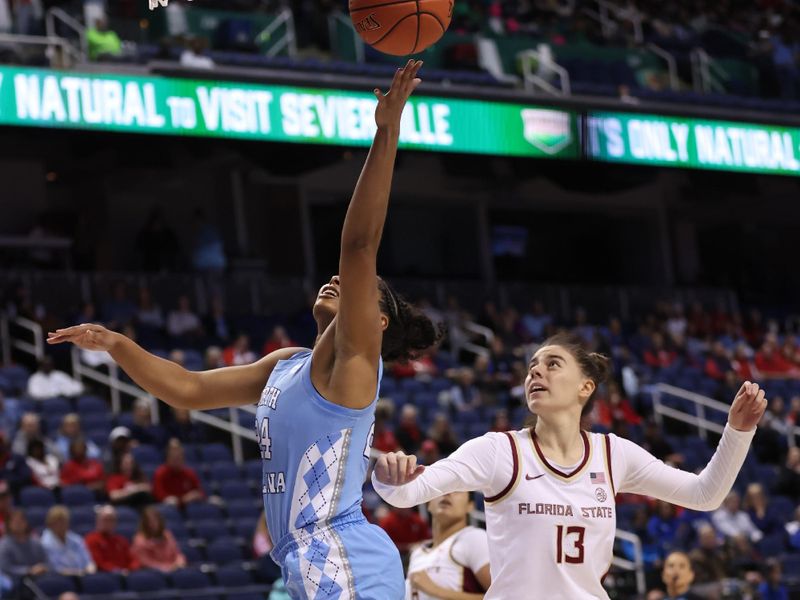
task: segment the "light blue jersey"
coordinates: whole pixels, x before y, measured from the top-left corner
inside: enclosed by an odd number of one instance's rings
[[[272,556],[282,568],[287,590],[293,598],[320,600],[390,600],[403,597],[403,576],[398,552],[382,530],[367,523],[361,511],[362,487],[365,480],[374,429],[374,415],[377,398],[366,408],[358,410],[339,406],[324,399],[314,387],[310,377],[312,353],[308,349],[277,363],[262,394],[257,408],[256,431],[263,461],[263,497],[268,527],[275,545]],[[382,361],[377,376],[378,387],[382,376]]]

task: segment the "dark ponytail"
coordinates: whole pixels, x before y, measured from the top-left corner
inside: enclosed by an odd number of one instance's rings
[[[444,335],[444,329],[441,325],[437,325],[425,314],[394,291],[386,281],[379,279],[379,288],[381,292],[380,305],[381,311],[388,317],[389,323],[383,334],[381,355],[384,361],[396,361],[405,362],[421,355],[424,351],[438,343]]]
[[[575,359],[584,375],[595,383],[595,390],[587,401],[582,410],[582,416],[592,412],[595,396],[598,388],[607,381],[610,374],[610,359],[603,354],[587,351],[584,340],[576,334],[570,333],[558,333],[547,339],[541,346],[560,346],[569,352]]]

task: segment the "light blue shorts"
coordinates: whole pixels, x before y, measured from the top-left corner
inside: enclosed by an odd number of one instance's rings
[[[281,566],[287,592],[293,600],[403,600],[405,593],[404,576],[399,552],[386,533],[380,528],[369,523],[359,510],[357,514],[340,517],[326,527],[285,536],[273,551],[272,556]]]

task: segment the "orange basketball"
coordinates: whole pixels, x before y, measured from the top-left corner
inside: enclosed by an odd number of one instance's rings
[[[349,0],[349,11],[355,29],[365,42],[383,53],[401,56],[420,52],[438,41],[449,26],[452,15],[454,0]]]

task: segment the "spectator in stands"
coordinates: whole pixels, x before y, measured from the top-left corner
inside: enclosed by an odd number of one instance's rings
[[[782,467],[774,489],[775,493],[785,495],[796,499],[800,498],[800,447],[792,447],[788,449],[785,463]]]
[[[191,310],[189,296],[183,295],[178,298],[177,309],[170,312],[167,321],[167,330],[170,336],[177,338],[196,338],[202,336],[202,329],[199,317]]]
[[[48,559],[44,548],[40,542],[33,537],[25,513],[19,509],[14,509],[10,514],[6,526],[6,534],[0,541],[0,572],[13,576],[38,575],[48,572]]]
[[[505,408],[497,411],[494,415],[490,426],[489,431],[494,432],[504,432],[512,430],[512,425],[509,419],[508,411]]]
[[[134,538],[131,553],[143,568],[150,568],[165,572],[170,572],[186,566],[187,562],[172,533],[166,528],[163,516],[154,505],[143,509],[138,531]]]
[[[0,392],[0,434],[10,437],[16,429],[19,418],[19,412],[16,400],[13,399],[7,400],[1,390]]]
[[[63,465],[61,472],[61,481],[63,485],[84,485],[97,494],[104,492],[105,486],[105,475],[102,464],[99,460],[87,458],[87,448],[84,439],[76,439],[70,445],[70,460]]]
[[[670,464],[679,465],[683,463],[684,458],[681,454],[676,452],[671,445],[663,436],[657,424],[653,421],[648,421],[645,426],[644,436],[642,446],[657,458]]]
[[[116,460],[124,454],[130,452],[134,445],[129,428],[122,426],[117,426],[109,433],[109,449],[104,457],[104,461],[110,471],[112,470]]]
[[[109,29],[108,23],[105,18],[99,18],[94,21],[94,25],[86,30],[86,40],[88,48],[89,59],[93,61],[101,61],[116,58],[122,56],[122,43],[117,33]]]
[[[658,549],[660,558],[667,555],[676,547],[679,533],[680,521],[677,515],[675,506],[665,501],[657,500],[655,507],[655,513],[648,521],[647,528],[649,543],[655,545]]]
[[[689,556],[683,552],[677,551],[668,555],[665,560],[662,572],[662,580],[666,587],[667,593],[665,600],[701,600],[701,597],[689,591],[695,576]]]
[[[736,372],[729,370],[723,376],[723,378],[714,394],[714,398],[720,402],[726,403],[730,403],[731,399],[735,396],[742,382]]]
[[[76,396],[83,392],[83,385],[62,371],[55,370],[51,356],[45,356],[40,361],[38,370],[28,379],[28,395],[37,400],[44,400],[60,396],[64,396],[69,397]]]
[[[41,428],[41,421],[39,415],[32,412],[24,413],[20,421],[19,428],[14,438],[12,445],[12,451],[16,454],[27,457],[29,442],[34,439],[41,439],[45,441]],[[51,444],[47,441],[48,452],[51,452]]]
[[[450,420],[444,413],[438,413],[434,418],[432,426],[428,433],[428,438],[435,442],[442,456],[447,457],[459,447],[459,442],[452,428]]]
[[[716,532],[712,526],[706,523],[700,526],[698,530],[698,546],[689,553],[694,568],[696,583],[708,583],[720,581],[728,576],[727,562],[729,557],[727,552],[719,542]]]
[[[399,379],[408,378],[414,378],[423,381],[430,381],[438,372],[438,368],[428,351],[424,355],[411,359],[405,363],[395,362],[391,368],[391,372],[394,377]]]
[[[425,465],[431,465],[442,458],[437,445],[433,440],[427,439],[421,445],[418,456],[418,463]]]
[[[611,429],[618,423],[624,423],[630,425],[639,425],[641,422],[641,418],[633,408],[627,398],[622,395],[622,391],[616,382],[610,381],[606,387],[606,394],[599,397],[595,407],[597,423]]]
[[[13,509],[13,500],[9,486],[5,481],[0,480],[0,537],[5,536],[6,525]]]
[[[553,320],[552,316],[546,313],[543,303],[539,299],[532,303],[530,312],[523,314],[521,318],[521,323],[523,330],[523,336],[526,341],[535,341],[542,340],[545,336],[545,332],[548,326],[552,324]]]
[[[139,297],[135,315],[137,324],[154,330],[160,330],[164,328],[165,322],[163,311],[160,306],[153,301],[151,293],[148,287],[142,286],[139,290]]]
[[[402,450],[408,454],[415,454],[419,448],[423,440],[423,435],[418,422],[418,411],[415,405],[409,404],[405,404],[401,410],[400,421],[396,430],[395,436]]]
[[[762,600],[790,600],[788,587],[782,581],[782,567],[780,561],[774,558],[770,558],[765,562],[764,575],[764,580],[758,585],[758,597]]]
[[[755,366],[764,377],[782,378],[795,377],[798,372],[796,367],[786,360],[778,348],[775,338],[769,338],[764,343],[761,348],[757,353],[755,359]]]
[[[249,337],[245,334],[240,333],[231,345],[224,350],[223,355],[224,362],[228,366],[236,366],[250,364],[256,361],[258,357],[250,348],[250,344]]]
[[[172,407],[171,416],[167,426],[167,433],[170,439],[174,438],[179,440],[182,444],[201,444],[208,440],[206,425],[202,423],[192,421],[190,410],[176,408]]]
[[[154,495],[157,501],[170,504],[185,505],[192,502],[204,501],[205,496],[198,477],[195,471],[185,465],[184,450],[179,440],[172,439],[168,444],[166,462],[157,469],[154,475],[153,487]]]
[[[83,538],[69,529],[70,521],[70,512],[65,506],[57,505],[48,510],[46,521],[46,528],[42,535],[41,542],[47,554],[49,564],[52,570],[62,575],[71,576],[80,576],[96,572],[96,566],[91,557],[85,542]]]
[[[84,438],[81,428],[80,416],[76,413],[69,413],[63,417],[59,431],[55,440],[55,451],[58,457],[62,460],[68,460],[69,456],[69,447],[72,442],[77,439]],[[93,459],[100,459],[102,455],[100,448],[92,440],[85,440],[87,447],[87,457]]]
[[[0,481],[4,481],[10,489],[12,494],[15,495],[24,487],[33,483],[32,474],[28,466],[24,457],[12,452],[4,436],[0,434]]]
[[[151,399],[147,397],[140,397],[134,403],[132,413],[133,421],[130,427],[130,432],[132,439],[140,444],[144,444],[151,445],[157,448],[162,448],[165,444],[167,440],[167,435],[165,429],[160,425],[153,424],[152,419],[152,409],[153,407]]]
[[[732,365],[740,381],[753,381],[761,378],[761,374],[756,367],[751,349],[746,344],[742,343],[736,345],[732,361]]]
[[[793,520],[786,524],[785,528],[787,533],[789,536],[789,545],[796,551],[800,552],[800,504],[795,511]]]
[[[112,505],[105,505],[98,509],[95,530],[86,535],[85,542],[98,569],[102,571],[127,573],[140,568],[137,559],[132,555],[129,542],[126,538],[115,532],[117,521],[116,511]]]
[[[714,380],[721,381],[724,377],[726,373],[732,371],[733,365],[728,355],[728,352],[721,342],[715,341],[712,345],[705,362],[704,369],[705,376]]]
[[[232,334],[231,327],[227,318],[222,300],[219,296],[215,295],[211,301],[211,309],[209,314],[205,320],[205,328],[215,344],[226,344],[230,339]],[[224,362],[218,365],[223,366]]]
[[[277,324],[273,329],[269,337],[265,342],[261,353],[265,356],[276,350],[289,347],[294,347],[298,345],[295,341],[291,339],[285,327]]]
[[[104,323],[109,327],[115,330],[121,329],[128,324],[132,323],[137,314],[137,306],[129,299],[126,285],[122,280],[114,284],[112,292],[112,298],[103,304],[102,313]]]
[[[379,521],[379,526],[386,531],[401,553],[405,553],[412,549],[414,545],[431,538],[431,532],[429,524],[415,509],[391,507],[387,515]]]
[[[58,488],[60,484],[60,467],[58,459],[54,455],[47,452],[44,441],[39,438],[34,438],[28,444],[26,463],[31,470],[34,478],[39,486],[52,490]]]
[[[712,514],[712,521],[716,529],[725,537],[732,538],[739,535],[743,535],[755,542],[759,540],[763,537],[762,532],[755,526],[747,512],[741,509],[740,497],[736,491],[731,491],[726,498],[722,506]]]
[[[659,333],[653,333],[650,339],[650,347],[644,352],[644,362],[649,366],[655,368],[666,368],[672,366],[677,359],[677,353],[673,350],[667,348],[665,344],[663,336]]]
[[[732,537],[727,541],[731,551],[731,562],[729,563],[732,570],[732,576],[747,581],[757,581],[760,579],[761,563],[762,558],[753,546],[749,537],[745,534],[741,534]]]
[[[474,370],[468,367],[462,367],[452,370],[447,374],[454,380],[454,385],[448,390],[442,391],[439,396],[439,404],[449,407],[451,412],[466,411],[479,407],[482,403],[482,399],[481,392],[475,384],[476,380],[476,376]]]
[[[766,536],[781,531],[783,527],[783,523],[772,513],[769,510],[769,500],[761,483],[752,483],[748,485],[744,499],[743,505],[755,527]]]
[[[116,505],[127,505],[137,507],[153,503],[152,486],[136,461],[132,453],[127,452],[114,459],[114,465],[111,473],[106,480],[106,490],[111,502]]]
[[[219,368],[225,366],[225,364],[222,355],[222,349],[216,346],[211,346],[206,349],[204,360],[204,369],[209,370]]]
[[[199,37],[192,37],[189,41],[185,50],[181,53],[180,60],[181,66],[193,69],[213,69],[215,65],[214,61],[208,56],[204,54],[206,45],[204,39]]]
[[[375,419],[375,423],[372,447],[376,450],[382,452],[392,452],[399,449],[399,444],[390,425],[394,411],[394,405],[391,400],[385,399],[379,399],[376,406]]]

